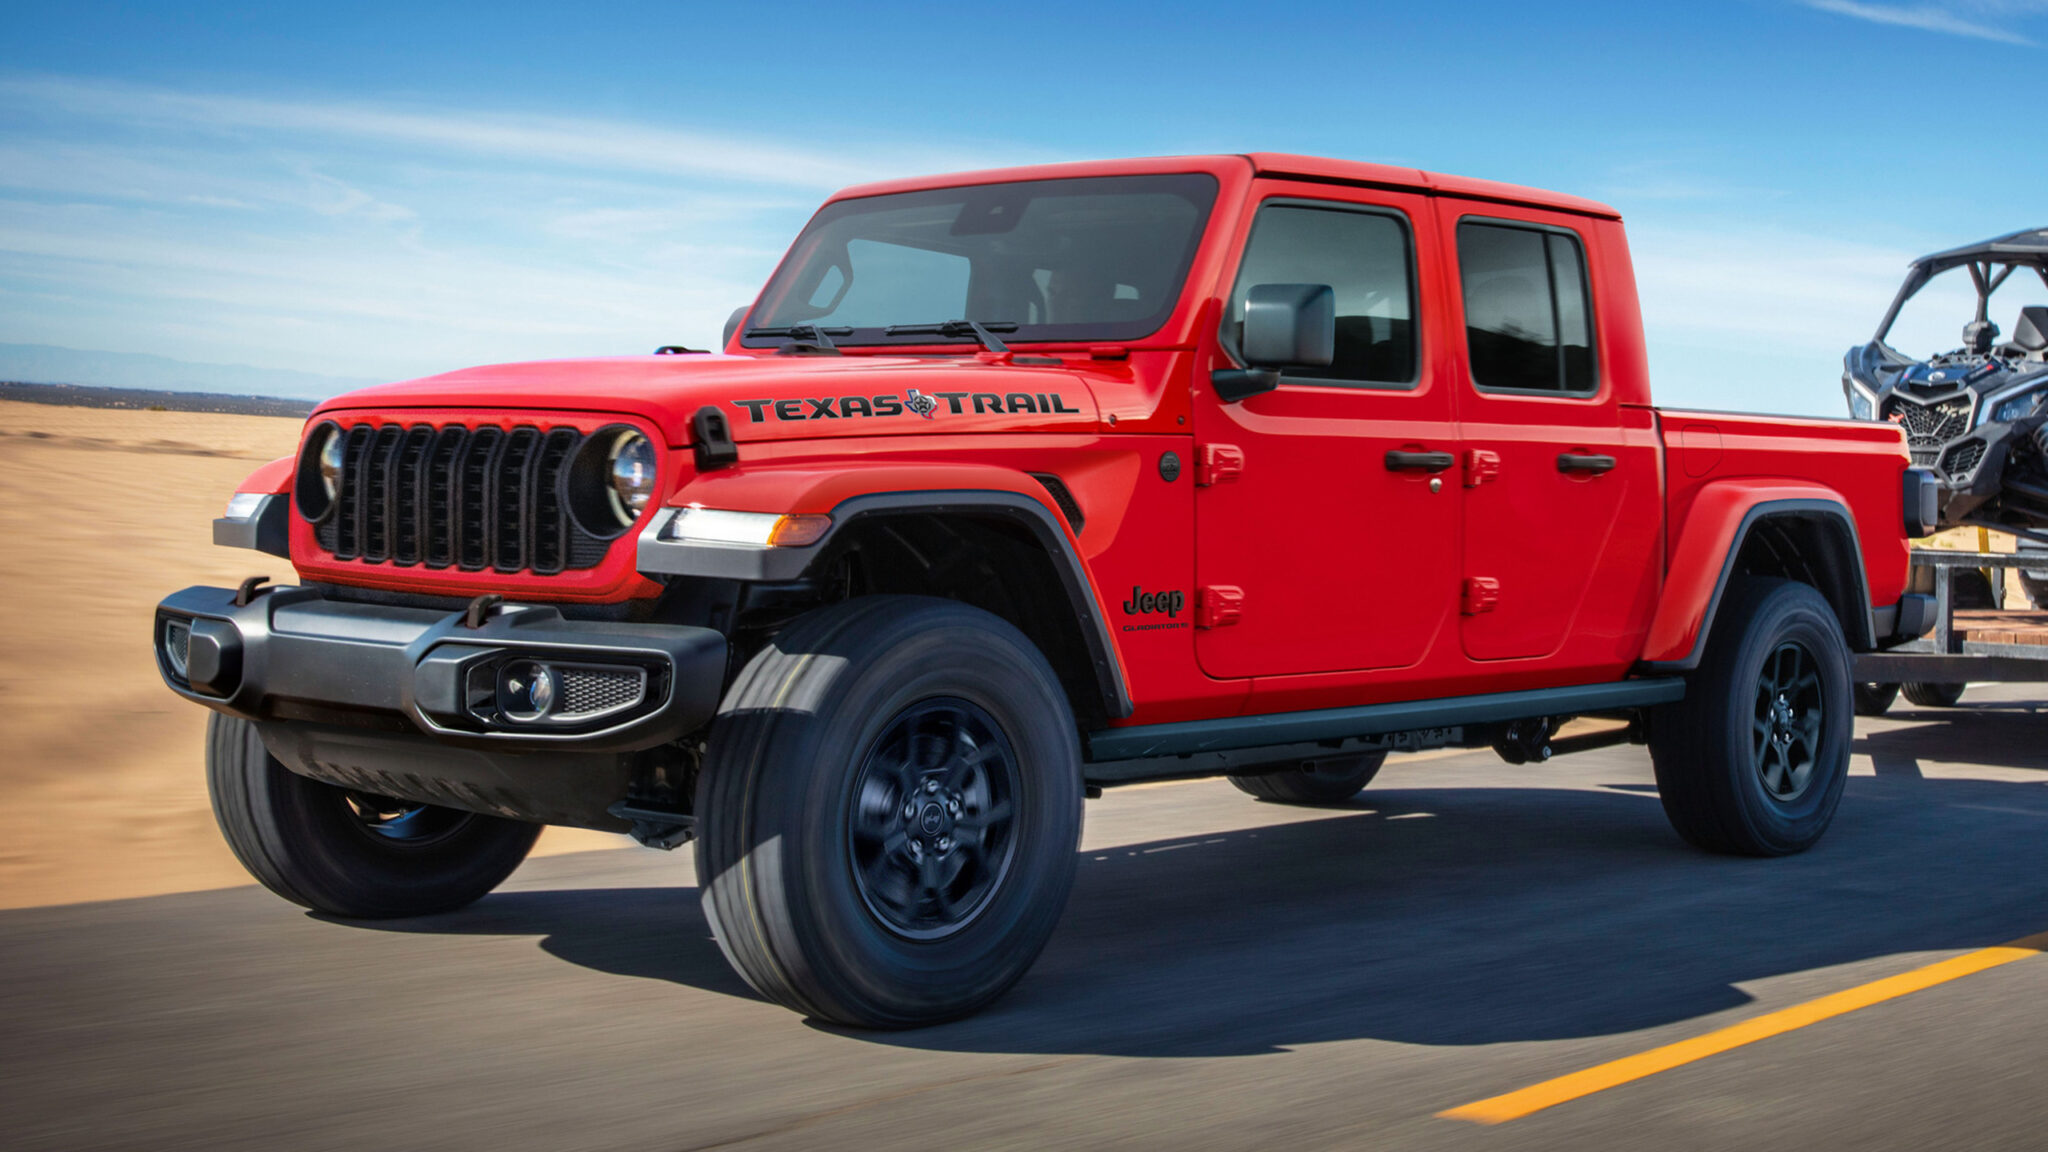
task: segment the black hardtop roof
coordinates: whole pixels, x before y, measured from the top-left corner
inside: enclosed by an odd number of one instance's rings
[[[2037,228],[2017,232],[1949,250],[1924,256],[1914,261],[1912,267],[1929,275],[1957,266],[1974,262],[2048,264],[2048,228]]]

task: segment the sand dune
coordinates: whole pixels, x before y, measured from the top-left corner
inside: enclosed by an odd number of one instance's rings
[[[154,605],[166,592],[194,583],[230,585],[253,573],[291,580],[290,565],[262,554],[210,545],[210,525],[241,478],[260,463],[291,452],[301,423],[297,420],[213,414],[77,408],[0,401],[0,608],[9,627],[0,648],[0,779],[8,788],[8,803],[0,806],[0,908],[109,899],[249,883],[214,829],[203,778],[202,739],[206,713],[162,688],[148,636]],[[550,829],[540,850],[572,851],[627,843],[606,833]]]

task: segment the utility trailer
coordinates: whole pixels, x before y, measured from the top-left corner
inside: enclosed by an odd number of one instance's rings
[[[1923,684],[1960,686],[1972,682],[2048,682],[2048,611],[1958,606],[1957,577],[1983,572],[1992,590],[1994,604],[2002,601],[2003,571],[2015,568],[2039,568],[2041,555],[1916,549],[1911,552],[1913,578],[1908,587],[1923,588],[1930,575],[1935,603],[1933,630],[1923,638],[1884,650],[1853,655],[1854,679],[1870,685]]]

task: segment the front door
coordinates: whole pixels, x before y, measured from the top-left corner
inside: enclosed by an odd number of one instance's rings
[[[1329,368],[1286,373],[1278,389],[1227,405],[1200,383],[1195,390],[1196,545],[1198,658],[1207,675],[1229,678],[1403,667],[1419,662],[1454,621],[1460,491],[1457,480],[1450,380],[1432,369],[1439,353],[1418,310],[1421,284],[1438,283],[1436,227],[1424,197],[1376,191],[1333,200],[1329,187],[1271,182],[1240,227],[1245,240],[1222,327],[1221,344],[1233,353],[1247,291],[1256,284],[1328,284],[1337,302],[1336,356]]]

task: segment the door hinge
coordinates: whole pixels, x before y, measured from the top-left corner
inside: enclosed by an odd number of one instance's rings
[[[1475,488],[1498,477],[1500,465],[1500,456],[1491,450],[1475,449],[1466,452],[1464,464],[1464,488]]]
[[[1197,486],[1206,487],[1221,483],[1235,482],[1243,471],[1244,463],[1244,452],[1235,445],[1212,443],[1203,446],[1196,477]]]
[[[1199,591],[1196,623],[1198,628],[1209,629],[1224,627],[1236,624],[1240,619],[1243,600],[1243,590],[1235,586],[1204,586]]]
[[[1469,577],[1463,582],[1462,613],[1469,616],[1482,614],[1493,610],[1498,603],[1500,584],[1498,579],[1490,577]]]

